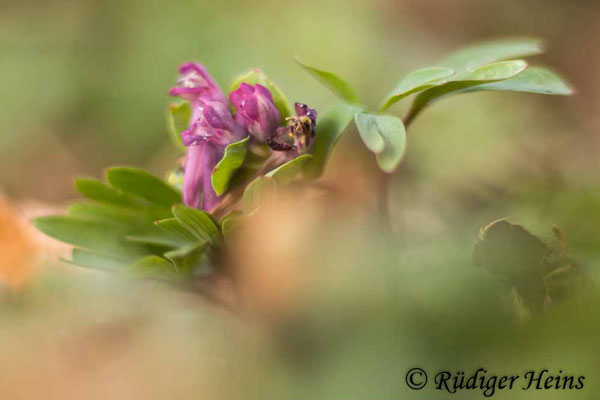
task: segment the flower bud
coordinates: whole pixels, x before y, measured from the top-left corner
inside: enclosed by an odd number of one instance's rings
[[[178,82],[178,86],[170,89],[169,94],[172,96],[178,96],[186,100],[193,102],[199,99],[221,102],[225,104],[226,100],[225,96],[217,84],[205,68],[201,63],[187,63],[178,68],[181,76]]]
[[[274,104],[273,98],[269,90],[260,84],[253,86],[243,82],[240,87],[235,91],[231,92],[229,97],[231,102],[237,111],[236,120],[239,124],[244,126],[253,138],[259,143],[263,143],[275,133],[280,123],[280,114]]]

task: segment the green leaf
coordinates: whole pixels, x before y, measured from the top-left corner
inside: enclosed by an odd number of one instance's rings
[[[264,176],[266,176],[274,179],[276,183],[283,186],[288,184],[301,172],[303,167],[312,157],[312,156],[308,154],[304,154],[282,165],[271,171]]]
[[[406,144],[406,135],[404,125],[400,119],[392,116],[367,114],[368,113],[356,113],[355,119],[359,133],[365,144],[370,150],[376,153],[377,163],[382,170],[389,173],[393,171],[398,165],[402,159],[405,152]]]
[[[319,115],[315,129],[316,135],[313,150],[313,156],[307,163],[304,169],[303,174],[306,179],[317,179],[322,173],[325,165],[330,154],[342,133],[360,109],[359,107],[343,104],[337,104],[327,110],[321,115]]]
[[[351,104],[358,104],[359,100],[356,94],[350,85],[340,77],[333,73],[315,68],[308,65],[296,57],[297,63],[314,76],[322,83],[326,86],[335,94],[343,100]]]
[[[492,90],[495,91],[511,91],[533,93],[552,95],[572,95],[574,91],[564,80],[551,70],[543,67],[529,67],[526,70],[511,78],[503,81],[475,86],[464,90],[465,92],[486,91]]]
[[[86,198],[100,202],[133,207],[139,207],[140,203],[133,198],[115,189],[110,187],[99,181],[94,179],[80,178],[75,180],[76,189]]]
[[[188,101],[181,102],[169,105],[167,120],[168,120],[168,128],[172,142],[176,145],[177,148],[184,152],[186,151],[186,146],[183,145],[182,140],[181,133],[188,129],[191,116],[191,107]]]
[[[138,243],[162,246],[166,247],[170,247],[174,248],[184,246],[189,244],[191,242],[186,238],[184,238],[177,234],[154,226],[161,231],[158,231],[142,233],[131,235],[126,236],[126,240],[131,242]]]
[[[140,259],[126,268],[123,273],[127,276],[133,278],[142,278],[163,279],[170,280],[178,278],[178,272],[176,268],[172,263],[161,257],[151,255]]]
[[[212,175],[212,184],[217,195],[221,195],[226,192],[229,186],[231,179],[244,162],[247,152],[247,143],[250,137],[247,137],[240,141],[229,144],[226,148],[222,159],[218,163],[214,169]]]
[[[191,244],[196,242],[197,240],[196,236],[193,234],[181,224],[177,218],[168,218],[158,221],[156,221],[155,224],[162,229],[176,235],[179,239]]]
[[[179,248],[165,253],[164,256],[174,264],[180,272],[190,276],[193,272],[193,271],[198,264],[200,258],[208,246],[208,242],[201,242],[199,243]]]
[[[102,221],[94,221],[68,216],[48,216],[37,218],[33,221],[35,227],[47,235],[60,241],[65,242],[80,247],[94,250],[126,259],[130,259],[145,253],[146,251],[145,247],[137,244],[124,242],[124,238],[128,231],[127,227],[120,226],[110,222]]]
[[[480,43],[461,49],[453,53],[445,59],[441,61],[438,65],[450,68],[460,73],[488,64],[500,61],[530,56],[543,53],[543,46],[540,40],[533,38],[509,38]]]
[[[238,210],[233,210],[225,215],[220,221],[220,225],[222,234],[226,241],[228,241],[232,239],[234,232],[238,230],[241,225],[243,218],[243,213]]]
[[[272,178],[265,176],[259,177],[252,181],[246,188],[243,194],[243,203],[244,213],[247,214],[259,208],[262,201],[267,197],[271,196],[277,192],[276,182]]]
[[[104,270],[109,271],[115,271],[124,268],[127,264],[122,260],[116,259],[109,256],[78,248],[73,248],[72,253],[71,260],[62,260],[68,263],[74,265],[87,268]]]
[[[384,111],[392,105],[404,98],[414,93],[445,83],[447,78],[454,74],[454,70],[447,68],[434,67],[432,68],[426,68],[417,70],[412,72],[402,79],[396,88],[383,103],[380,109],[380,112]]]
[[[178,205],[173,208],[173,213],[179,222],[198,239],[202,241],[207,241],[215,243],[221,236],[218,228],[210,215],[203,211],[187,207],[183,205]]]
[[[251,85],[259,84],[267,88],[272,94],[274,103],[280,114],[282,123],[284,123],[286,118],[290,116],[292,112],[288,100],[279,87],[272,82],[260,69],[255,69],[251,71],[235,80],[230,89],[230,92],[237,90],[241,85],[244,82]]]
[[[405,119],[405,124],[409,124],[427,105],[443,96],[453,93],[459,92],[471,87],[483,84],[506,80],[515,76],[524,71],[527,67],[527,62],[520,60],[514,60],[510,61],[503,61],[485,65],[452,77],[448,82],[442,85],[433,87],[420,93],[415,99]]]
[[[125,192],[145,200],[160,207],[170,207],[177,203],[181,203],[181,193],[161,179],[143,170],[134,168],[124,167],[110,168],[107,172],[107,180],[110,185]]]

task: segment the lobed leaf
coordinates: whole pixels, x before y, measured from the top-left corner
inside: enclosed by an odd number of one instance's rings
[[[298,64],[310,73],[326,86],[335,94],[343,100],[351,104],[358,104],[359,101],[358,97],[350,85],[344,80],[334,73],[318,69],[308,65],[296,57],[296,60]]]
[[[212,185],[217,195],[221,195],[226,192],[235,173],[243,164],[247,153],[247,146],[249,137],[247,137],[240,141],[229,144],[225,149],[223,156],[214,169],[212,173]]]
[[[330,154],[341,135],[355,115],[360,109],[359,107],[346,104],[337,104],[327,110],[321,115],[319,115],[315,129],[316,135],[313,149],[312,158],[307,162],[302,175],[307,179],[317,179],[322,173],[325,165]]]
[[[402,79],[398,85],[383,103],[380,109],[380,113],[402,99],[410,95],[427,89],[436,86],[446,83],[445,77],[446,79],[454,74],[454,70],[448,68],[438,67],[434,67],[415,70]]]
[[[375,115],[361,112],[356,114],[355,119],[359,133],[367,148],[376,153],[377,163],[382,170],[389,173],[393,171],[398,165],[404,156],[406,145],[406,134],[404,125],[400,119],[392,116],[382,115]]]
[[[190,122],[192,110],[189,102],[185,101],[184,102],[176,103],[169,105],[167,120],[168,120],[168,130],[172,141],[178,149],[184,152],[188,149],[185,146],[182,141],[181,133],[188,129]]]
[[[181,193],[161,179],[143,170],[129,167],[116,167],[108,169],[107,174],[107,180],[110,185],[124,192],[148,201],[153,204],[162,207],[170,207],[177,203],[181,203]]]
[[[288,101],[280,88],[276,85],[259,69],[255,69],[243,75],[234,81],[230,88],[230,92],[237,90],[241,85],[244,82],[251,85],[259,84],[267,88],[272,94],[274,103],[280,114],[282,123],[284,123],[286,118],[293,114]]]

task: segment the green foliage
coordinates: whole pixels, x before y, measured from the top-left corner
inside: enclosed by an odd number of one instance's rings
[[[75,182],[77,190],[85,197],[91,200],[100,202],[126,206],[139,207],[140,203],[136,199],[108,186],[101,182],[94,179],[78,178]]]
[[[336,104],[323,113],[319,115],[315,130],[317,133],[314,144],[313,150],[312,159],[308,161],[304,169],[303,174],[306,179],[315,179],[319,177],[323,171],[328,158],[335,145],[343,132],[355,115],[361,108],[345,104]]]
[[[243,220],[243,214],[240,210],[235,210],[228,213],[221,219],[219,223],[223,237],[224,237],[225,241],[230,241],[234,233],[240,226]]]
[[[242,166],[246,157],[249,137],[244,138],[240,141],[229,144],[225,149],[223,157],[218,163],[212,173],[212,185],[217,195],[221,195],[226,192],[236,171]]]
[[[243,75],[234,81],[230,88],[230,92],[237,90],[244,82],[251,85],[259,84],[267,88],[272,94],[274,103],[280,114],[282,123],[284,123],[286,118],[290,116],[292,113],[288,100],[279,87],[272,82],[260,69],[254,69]]]
[[[293,179],[301,173],[302,169],[307,162],[313,157],[308,154],[304,154],[282,165],[271,171],[264,176],[266,176],[273,179],[276,183],[282,185],[286,185],[290,183]]]
[[[243,194],[243,209],[245,214],[248,214],[259,208],[261,202],[263,202],[265,198],[274,195],[277,191],[276,181],[272,178],[267,176],[263,176],[255,179],[247,186]]]
[[[123,270],[123,275],[134,278],[147,278],[165,280],[172,280],[178,278],[178,272],[176,268],[172,263],[161,257],[151,255],[140,259]]]
[[[354,104],[359,104],[359,100],[358,97],[350,85],[344,80],[334,73],[315,68],[308,65],[296,57],[297,63],[314,76],[335,94],[347,103]]]
[[[526,70],[511,78],[503,81],[485,84],[476,86],[463,90],[463,92],[469,92],[490,90],[499,91],[511,91],[552,95],[572,95],[574,91],[565,81],[554,72],[547,68],[534,66],[526,69]]]
[[[532,38],[509,38],[489,41],[472,45],[461,49],[451,54],[439,63],[440,66],[446,67],[455,70],[457,74],[472,70],[482,66],[500,61],[536,55],[543,52],[542,42],[538,39]]]
[[[200,210],[187,207],[183,205],[178,205],[173,208],[173,213],[175,217],[181,224],[185,228],[198,240],[202,242],[210,242],[214,244],[220,239],[221,235],[219,229],[210,215],[210,214]]]
[[[143,170],[129,167],[116,167],[110,168],[107,172],[107,180],[110,185],[126,193],[147,201],[159,207],[169,207],[181,202],[181,193],[173,187],[169,185],[161,179]]]
[[[446,83],[448,78],[454,74],[454,70],[447,68],[434,67],[415,70],[402,79],[389,97],[385,99],[379,111],[382,112],[400,100],[412,94]]]
[[[392,116],[382,115],[376,115],[364,113],[356,113],[355,120],[360,135],[367,148],[375,153],[379,167],[386,172],[392,172],[398,165],[402,159],[406,148],[406,134],[404,125],[400,119]]]
[[[184,152],[186,151],[186,146],[183,145],[182,140],[181,133],[188,129],[191,117],[191,107],[188,101],[172,104],[169,106],[167,118],[168,124],[168,131],[170,134],[170,138],[177,148]]]

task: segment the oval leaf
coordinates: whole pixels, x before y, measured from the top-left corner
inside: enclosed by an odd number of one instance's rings
[[[276,193],[277,189],[275,181],[271,177],[263,176],[264,177],[259,177],[252,181],[246,188],[243,194],[243,203],[244,213],[248,214],[258,208],[265,197],[269,197]]]
[[[218,228],[209,214],[200,210],[187,207],[183,205],[178,205],[173,208],[173,213],[182,226],[184,227],[198,239],[201,241],[216,242],[221,236]]]
[[[434,86],[437,86],[446,82],[445,78],[447,78],[454,74],[454,70],[448,68],[436,67],[415,70],[402,79],[396,88],[383,103],[380,109],[380,112],[385,110],[402,99],[414,93],[425,90]]]
[[[259,84],[267,88],[271,93],[274,103],[280,114],[282,123],[285,123],[285,119],[290,116],[292,112],[288,100],[279,87],[272,82],[260,69],[254,69],[235,80],[230,89],[230,92],[237,90],[243,82],[252,85]]]
[[[168,124],[168,130],[170,134],[170,138],[177,148],[184,152],[186,151],[186,146],[183,145],[182,140],[181,133],[188,129],[191,116],[191,107],[188,101],[176,103],[169,105],[167,118]]]
[[[542,94],[553,95],[572,95],[574,91],[563,79],[554,72],[549,69],[542,67],[530,67],[521,73],[511,78],[504,81],[480,85],[469,88],[465,90],[470,92],[487,90],[500,91],[511,91]]]
[[[161,179],[143,170],[134,168],[124,167],[110,168],[107,172],[107,180],[110,185],[124,192],[148,201],[153,204],[163,207],[170,207],[175,204],[181,203],[181,193]]]
[[[314,76],[322,83],[326,86],[335,94],[345,101],[352,104],[358,104],[359,100],[351,86],[344,80],[335,74],[331,72],[326,71],[315,68],[308,65],[296,57],[297,63]]]
[[[303,166],[309,161],[312,156],[308,154],[304,154],[282,165],[271,171],[264,176],[266,176],[274,179],[277,184],[282,185],[286,185],[290,183],[302,170]]]
[[[140,259],[123,270],[123,275],[133,278],[139,278],[164,279],[169,280],[174,279],[178,276],[178,272],[175,266],[170,262],[163,258],[152,255]]]
[[[453,53],[439,63],[439,65],[453,69],[458,73],[464,72],[481,66],[499,61],[530,56],[542,53],[543,49],[542,41],[534,38],[508,38],[479,43],[459,50]]]
[[[139,207],[140,203],[133,198],[115,189],[110,187],[99,181],[94,179],[78,178],[75,182],[76,188],[80,194],[89,199],[104,203],[107,203],[124,206]]]
[[[345,104],[337,104],[327,110],[321,115],[319,115],[315,129],[316,135],[313,149],[312,158],[307,162],[302,175],[307,179],[316,179],[321,175],[326,162],[330,154],[341,135],[354,116],[361,108]]]
[[[212,175],[212,184],[216,194],[220,196],[228,189],[231,179],[235,173],[242,165],[245,159],[247,152],[247,143],[250,137],[247,137],[240,141],[229,144],[226,148],[222,159],[218,163],[214,169]]]
[[[398,165],[402,159],[405,152],[406,142],[406,134],[404,125],[400,119],[392,116],[382,115],[375,115],[363,113],[358,113],[355,118],[360,135],[363,140],[368,139],[364,142],[370,150],[376,152],[377,163],[382,170],[389,173],[393,171]]]

